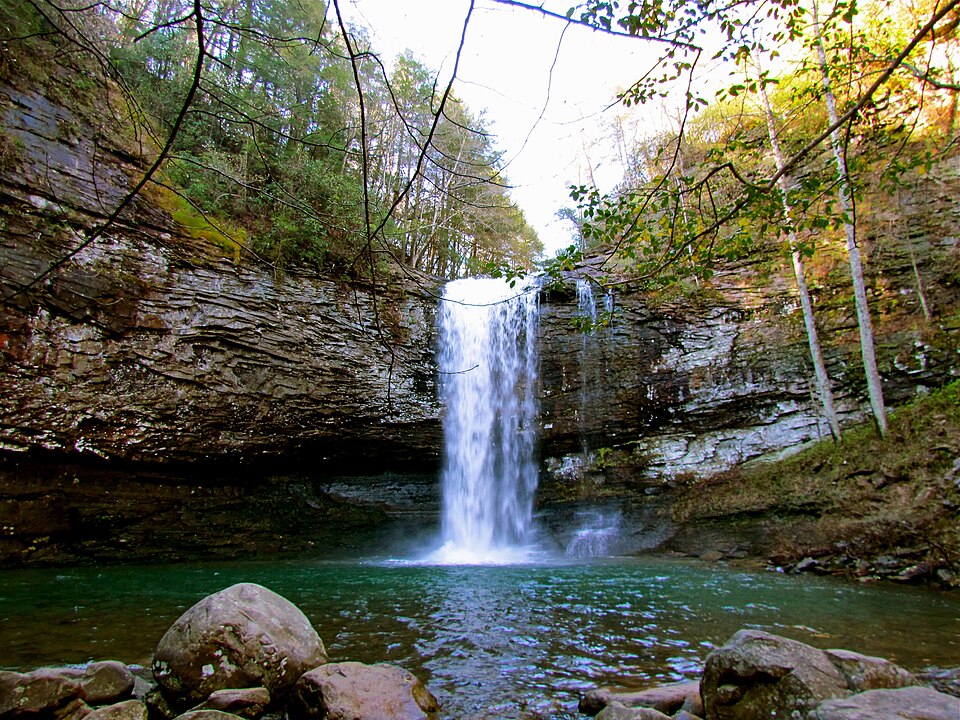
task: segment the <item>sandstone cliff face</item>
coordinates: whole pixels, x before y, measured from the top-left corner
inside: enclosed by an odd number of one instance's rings
[[[438,282],[424,277],[383,295],[367,285],[296,275],[279,276],[257,263],[234,264],[182,233],[144,195],[111,230],[46,279],[0,307],[0,441],[7,452],[0,468],[0,562],[56,562],[64,559],[149,556],[152,512],[166,519],[165,548],[189,539],[191,552],[202,553],[204,527],[221,542],[232,525],[246,526],[263,515],[258,552],[286,527],[305,544],[316,539],[300,526],[335,526],[346,514],[331,494],[371,508],[362,521],[436,513],[436,495],[417,477],[414,504],[365,490],[365,481],[331,486],[322,479],[338,471],[433,469],[442,450],[434,355]],[[575,326],[579,311],[572,279],[543,291],[541,337],[543,504],[565,500],[609,503],[639,547],[655,545],[670,533],[661,494],[686,476],[702,476],[744,461],[770,456],[828,435],[810,388],[807,351],[791,287],[778,271],[746,265],[719,275],[710,288],[671,300],[618,292],[611,326],[584,336]],[[37,277],[115,207],[143,169],[132,153],[100,125],[39,90],[1,86],[0,105],[9,140],[0,162],[0,290],[5,298]],[[957,271],[959,218],[953,176],[936,191],[899,210],[918,221],[873,228],[883,234],[884,274],[873,273],[874,304],[895,309],[879,327],[886,397],[892,404],[956,375],[958,363]],[[840,283],[824,283],[818,293],[839,409],[846,422],[865,417],[855,326]],[[80,465],[54,473],[22,460],[37,450],[52,452],[46,459],[102,458],[132,469],[130,484]],[[916,274],[926,281],[935,322],[918,322]],[[579,509],[574,501],[552,515],[554,529],[575,527]],[[127,556],[109,534],[128,527]],[[224,554],[246,551],[241,539],[218,546]],[[220,524],[203,521],[205,507],[227,519]],[[100,490],[122,496],[105,505]],[[401,479],[371,486],[406,487]]]
[[[648,296],[630,295],[613,296],[614,314],[610,325],[585,336],[575,327],[576,300],[569,297],[542,305],[542,350],[544,450],[547,457],[600,451],[604,462],[618,460],[636,469],[635,478],[647,484],[663,484],[679,476],[704,477],[746,461],[790,451],[830,435],[812,385],[812,367],[793,288],[774,274],[758,292],[754,268],[746,266],[717,275],[709,293],[693,294],[688,300],[652,303]],[[902,306],[878,325],[879,353],[887,404],[894,405],[929,387],[937,387],[958,373],[958,321],[952,316],[957,288],[947,288],[938,297],[945,319],[924,323],[913,290],[912,267],[886,263],[883,281],[886,294],[900,299]],[[821,318],[827,363],[842,425],[868,418],[855,324],[847,307]],[[921,239],[919,271],[931,278],[957,260],[960,213],[952,205],[947,214],[954,234]],[[554,463],[553,468],[563,474],[563,464]]]
[[[345,284],[294,275],[274,276],[266,268],[236,266],[178,232],[167,217],[139,201],[137,210],[37,286],[5,304],[0,315],[0,440],[8,450],[36,449],[88,453],[106,458],[148,462],[251,461],[265,458],[332,459],[361,464],[375,453],[379,461],[430,464],[437,458],[439,429],[433,360],[435,303],[428,283],[380,296],[360,283]],[[5,124],[19,151],[0,171],[0,291],[5,296],[24,286],[81,241],[85,229],[108,214],[143,170],[119,149],[108,150],[76,114],[39,93],[4,88]]]

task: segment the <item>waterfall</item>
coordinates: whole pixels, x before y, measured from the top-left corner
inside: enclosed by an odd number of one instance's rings
[[[538,362],[536,341],[538,302],[536,287],[512,287],[499,279],[469,279],[450,282],[445,286],[440,314],[440,394],[444,407],[444,461],[442,473],[442,521],[443,547],[433,556],[437,561],[456,563],[508,562],[523,558],[530,529],[533,495],[537,485],[536,440]]]
[[[585,513],[580,519],[579,528],[572,536],[565,550],[567,556],[578,558],[593,558],[604,557],[612,554],[617,544],[620,534],[620,513],[609,515],[596,510]]]

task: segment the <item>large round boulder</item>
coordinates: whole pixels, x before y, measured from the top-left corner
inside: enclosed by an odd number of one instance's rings
[[[793,640],[756,630],[740,630],[728,642],[708,655],[701,683],[701,692],[708,720],[769,720],[773,718],[804,717],[826,699],[850,696],[846,679],[823,651]]]
[[[386,664],[368,665],[357,662],[342,662],[324,665],[304,674],[296,684],[289,709],[290,717],[301,720],[436,720],[439,716],[439,704],[430,691],[411,673],[401,668]]]
[[[303,673],[328,661],[324,645],[307,618],[294,604],[263,586],[241,582],[205,598],[186,611],[168,630],[161,639],[156,650],[152,670],[157,681],[166,693],[180,701],[200,701],[217,690],[264,686],[273,697],[292,686]]]

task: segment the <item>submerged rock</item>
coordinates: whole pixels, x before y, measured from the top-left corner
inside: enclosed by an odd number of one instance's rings
[[[435,697],[413,674],[399,667],[384,664],[368,665],[357,662],[329,663],[305,673],[296,684],[290,710],[291,716],[305,720],[353,720],[357,719],[396,720],[437,720],[440,708]]]
[[[263,686],[273,695],[292,686],[304,672],[326,662],[327,657],[323,642],[304,614],[291,602],[262,586],[250,583],[241,583],[206,597],[185,612],[162,637],[156,651],[153,666],[154,675],[164,690],[175,698],[192,701],[204,700],[213,692],[224,689]]]

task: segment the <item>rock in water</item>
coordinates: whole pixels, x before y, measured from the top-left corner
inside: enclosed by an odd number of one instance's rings
[[[899,689],[870,690],[847,698],[830,700],[823,703],[808,717],[812,720],[960,720],[960,699],[928,688],[920,687],[908,687]]]
[[[25,674],[0,670],[0,718],[11,718],[20,716],[47,717],[65,717],[84,705],[81,684],[75,680],[64,676],[51,669],[44,668]]]
[[[909,672],[886,659],[864,655],[851,651],[839,649],[825,650],[830,660],[844,676],[850,689],[855,692],[861,692],[877,689],[890,689],[918,685],[919,681]]]
[[[696,697],[698,707],[700,690],[698,681],[688,681],[657,686],[639,691],[620,691],[609,688],[601,688],[590,690],[580,699],[578,707],[580,712],[589,715],[595,715],[612,703],[619,702],[625,706],[634,708],[643,707],[655,709],[663,713],[673,713],[681,709],[689,698]]]
[[[306,673],[297,683],[290,709],[291,717],[303,720],[435,720],[439,717],[439,704],[430,691],[411,673],[399,667],[384,664],[368,665],[357,662],[344,662],[324,665]]]
[[[597,720],[670,720],[670,717],[652,708],[634,708],[628,707],[621,703],[614,701],[608,705],[596,716]]]
[[[826,699],[850,696],[846,679],[824,652],[799,642],[756,630],[741,630],[733,635],[729,641],[708,656],[701,684],[701,691],[708,720],[769,720],[773,718],[791,718],[796,711],[803,717]]]
[[[122,702],[97,708],[84,718],[84,720],[148,720],[148,711],[147,706],[138,700],[128,700]]]
[[[292,686],[303,673],[326,662],[328,657],[321,639],[304,614],[293,604],[281,596],[257,584],[241,583],[204,598],[184,613],[162,637],[155,652],[152,672],[164,691],[179,700],[197,701],[205,699],[216,690],[262,686],[273,696]]]
[[[135,686],[135,677],[128,667],[121,662],[109,660],[91,663],[84,668],[69,667],[45,669],[50,672],[80,683],[84,699],[91,706],[117,703],[131,697]]]

